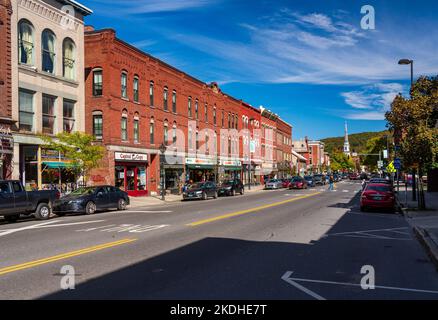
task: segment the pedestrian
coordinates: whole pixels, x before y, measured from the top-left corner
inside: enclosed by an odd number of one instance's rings
[[[335,183],[334,179],[334,176],[332,175],[330,175],[329,182],[329,191],[334,191],[334,181]]]

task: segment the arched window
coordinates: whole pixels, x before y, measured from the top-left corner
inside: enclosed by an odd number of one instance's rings
[[[192,140],[192,128],[190,125],[188,128],[188,146],[189,150],[192,150],[193,149]]]
[[[67,38],[63,41],[63,76],[68,79],[73,80],[77,79],[76,78],[75,70],[76,54],[76,48],[74,43],[71,39]]]
[[[102,140],[103,138],[103,115],[102,111],[94,111],[93,114],[93,133],[96,140]]]
[[[167,147],[169,141],[168,128],[168,122],[166,119],[164,122],[164,143]]]
[[[139,102],[139,79],[138,75],[136,75],[134,76],[133,89],[133,96],[134,102]]]
[[[149,91],[150,97],[150,106],[153,107],[154,105],[154,81],[150,81],[150,93]]]
[[[173,144],[176,144],[177,140],[177,124],[175,121],[173,124],[173,129],[172,138]]]
[[[154,135],[155,131],[155,127],[154,118],[151,118],[150,123],[150,143],[151,145],[155,144]]]
[[[26,20],[19,21],[18,30],[18,41],[19,63],[29,65],[34,65],[34,30],[32,25]]]
[[[188,117],[191,118],[192,116],[192,99],[190,96],[188,99]]]
[[[195,101],[195,117],[198,121],[199,117],[199,102],[197,98]]]
[[[121,78],[121,94],[122,98],[127,98],[127,80],[128,76],[126,71],[122,71]]]
[[[163,96],[163,109],[166,111],[168,111],[168,87],[166,87],[168,86],[164,87]]]
[[[134,133],[134,143],[139,143],[139,124],[140,118],[138,113],[136,112],[134,116],[134,127],[133,125]]]
[[[173,90],[172,97],[172,112],[176,114],[177,112],[177,94],[176,90]]]
[[[56,49],[55,47],[56,43],[56,38],[54,33],[50,30],[47,29],[43,31],[42,36],[42,71],[54,74],[55,73]]]
[[[214,106],[213,113],[213,122],[215,126],[217,123],[217,111],[216,106]]]
[[[121,126],[121,137],[122,141],[127,141],[128,139],[128,134],[127,130],[128,124],[128,114],[126,109],[122,111]]]
[[[100,68],[96,68],[94,69],[93,70],[93,96],[102,96],[103,92],[103,70]]]

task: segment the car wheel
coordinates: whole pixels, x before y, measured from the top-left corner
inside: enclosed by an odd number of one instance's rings
[[[231,192],[231,196],[235,197],[236,193],[237,192],[233,189]]]
[[[86,204],[85,210],[85,214],[87,215],[91,215],[95,213],[96,211],[96,206],[94,202],[90,201]]]
[[[202,200],[208,200],[208,197],[206,193],[204,192],[202,196]]]
[[[215,191],[213,198],[216,199],[218,198],[218,193],[219,192]]]
[[[8,215],[10,216],[5,216],[4,218],[7,222],[12,223],[13,223],[17,222],[20,216],[21,215]]]
[[[118,204],[118,210],[121,211],[125,211],[127,207],[125,199],[119,199]]]
[[[34,215],[35,216],[37,220],[46,220],[50,218],[51,210],[49,205],[45,203],[42,203],[38,205],[36,211]]]
[[[242,188],[240,194],[243,196],[245,192],[244,189],[245,188]]]

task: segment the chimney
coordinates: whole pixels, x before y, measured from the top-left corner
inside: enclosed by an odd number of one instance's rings
[[[95,28],[94,27],[90,25],[86,25],[84,29],[85,32],[91,32],[95,31]]]

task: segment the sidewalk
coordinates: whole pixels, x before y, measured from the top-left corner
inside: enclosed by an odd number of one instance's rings
[[[182,201],[182,195],[166,195],[165,200],[166,201],[162,201],[160,196],[138,197],[139,198],[134,197],[130,197],[130,204],[129,209],[134,209],[139,207],[152,206],[157,206],[169,204],[177,203]],[[263,191],[264,186],[252,186],[250,191],[247,186],[245,189],[245,194],[259,192]]]
[[[416,235],[426,250],[438,269],[438,193],[431,193],[425,192],[426,206],[428,210],[422,211],[418,210],[417,202],[412,201],[412,190],[408,189],[408,204],[407,208],[403,208],[404,215],[413,228]],[[406,207],[405,201],[406,197],[406,193],[403,187],[398,196],[403,207]]]

